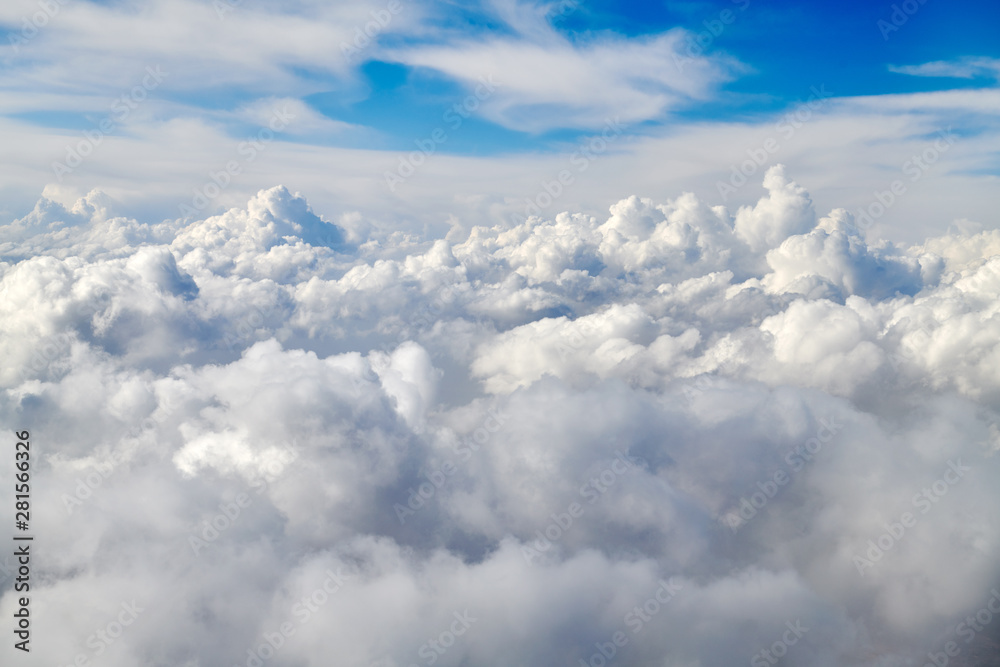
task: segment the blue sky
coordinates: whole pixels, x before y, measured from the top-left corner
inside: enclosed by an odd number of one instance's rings
[[[753,185],[720,202],[720,182],[791,113],[820,90],[831,97],[808,111],[809,122],[767,159],[808,180],[819,206],[864,207],[877,185],[943,127],[978,141],[960,144],[873,233],[914,238],[962,219],[993,227],[988,215],[1000,165],[1000,128],[997,121],[1000,7],[987,1],[910,3],[874,2],[800,3],[758,0],[645,3],[503,0],[475,3],[373,0],[346,3],[203,0],[150,0],[130,2],[56,1],[43,11],[36,0],[15,0],[0,10],[0,131],[11,156],[0,172],[0,215],[20,217],[43,195],[70,205],[95,188],[108,193],[131,215],[168,215],[186,201],[282,108],[295,116],[209,205],[214,213],[239,204],[260,189],[282,184],[307,194],[326,215],[361,214],[383,224],[409,228],[496,223],[518,209],[594,135],[616,118],[623,129],[604,154],[561,198],[558,209],[599,213],[625,195],[661,196],[681,189],[732,207],[754,202],[762,174],[753,174]],[[391,187],[390,178],[420,145],[434,149],[405,187]],[[59,167],[111,117],[116,121],[71,171]],[[141,86],[151,67],[166,74],[150,88]],[[436,129],[444,139],[428,144]]]
[[[398,14],[375,32],[373,41],[351,58],[348,68],[332,71],[324,62],[280,64],[310,106],[327,117],[375,130],[360,137],[356,132],[329,138],[332,145],[407,150],[414,139],[440,125],[445,111],[468,94],[470,82],[452,71],[420,64],[412,53],[471,42],[561,42],[579,48],[610,41],[618,45],[646,42],[664,34],[679,34],[678,54],[725,62],[698,96],[682,95],[660,111],[643,113],[643,125],[668,125],[677,119],[722,121],[746,119],[778,111],[809,97],[811,87],[823,85],[836,97],[907,93],[996,86],[998,68],[976,68],[962,76],[920,76],[892,71],[892,67],[913,67],[937,61],[955,63],[971,58],[1000,59],[1000,5],[984,0],[954,3],[915,0],[905,8],[914,14],[894,14],[893,4],[866,2],[807,3],[757,0],[647,3],[567,2],[539,4],[489,3],[462,4],[401,2]],[[506,152],[548,150],[575,136],[595,128],[593,123],[561,125],[556,114],[548,115],[541,127],[518,127],[475,113],[440,151],[484,155]],[[161,97],[208,113],[234,107],[260,97],[287,92],[269,88],[266,81],[249,81],[161,92]],[[85,129],[95,116],[75,110],[34,108],[10,115],[46,127]],[[44,59],[44,54],[32,49],[31,39],[13,59],[8,50],[3,67],[8,74]],[[223,11],[220,26],[252,11],[275,11],[266,4],[248,1]],[[23,26],[15,21],[7,23],[2,39],[13,45]],[[105,11],[120,12],[131,3],[87,3]],[[309,16],[309,3],[283,10]],[[540,37],[534,22],[545,25],[551,32]],[[53,33],[63,18],[56,14],[51,21]],[[373,2],[371,12],[387,12],[385,7]],[[420,14],[416,21],[400,28],[399,23]],[[353,27],[365,27],[363,13]],[[520,24],[504,13],[520,15]],[[246,129],[234,123],[233,131]]]
[[[638,40],[679,28],[687,31],[686,43],[700,45],[680,53],[711,56],[729,55],[743,64],[710,100],[693,100],[672,113],[649,119],[652,123],[669,124],[676,115],[695,120],[724,120],[748,118],[781,110],[809,97],[812,87],[822,85],[836,97],[936,91],[996,85],[998,70],[976,69],[967,76],[915,76],[890,69],[939,61],[960,61],[967,58],[1000,58],[1000,4],[983,0],[959,5],[928,1],[902,22],[891,6],[868,2],[813,3],[743,0],[739,2],[581,3],[562,12],[558,4],[547,14],[554,29],[572,43],[586,44],[612,33]],[[440,124],[443,111],[464,94],[461,84],[433,70],[373,59],[359,63],[364,98],[345,102],[340,92],[316,93],[308,99],[319,110],[335,119],[370,125],[385,135],[385,146],[407,149],[414,134]],[[528,134],[475,118],[442,150],[480,154],[546,148],[570,136],[564,127]],[[507,25],[489,19],[488,8],[445,17],[441,22],[457,35],[483,39],[511,34]]]

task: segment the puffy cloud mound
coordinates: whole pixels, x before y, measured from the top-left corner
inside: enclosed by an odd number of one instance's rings
[[[259,193],[244,207],[202,220],[148,223],[114,215],[115,201],[95,191],[69,208],[43,198],[28,216],[0,227],[0,418],[14,429],[31,431],[33,527],[40,540],[32,561],[33,658],[39,664],[188,665],[349,665],[668,664],[909,665],[957,640],[964,657],[993,646],[1000,624],[959,625],[989,603],[1000,574],[1000,486],[1000,235],[945,235],[911,248],[867,240],[841,208],[819,218],[807,192],[778,167],[768,170],[760,202],[733,212],[684,194],[662,204],[633,196],[612,205],[606,220],[570,213],[431,238],[407,236],[354,220],[371,235],[361,240],[315,214],[304,199],[279,186]],[[12,558],[0,559],[0,613],[10,619],[16,605]],[[0,483],[13,489],[13,467],[7,466]]]
[[[759,252],[776,246],[793,235],[805,233],[812,229],[815,223],[815,214],[811,200],[806,190],[787,177],[783,164],[768,169],[764,179],[764,186],[768,191],[768,197],[762,199],[753,207],[742,207],[737,213],[734,226],[737,236],[749,245],[752,250]]]

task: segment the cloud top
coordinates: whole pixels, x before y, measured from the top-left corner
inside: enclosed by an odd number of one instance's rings
[[[751,662],[797,627],[799,642],[785,646],[789,665],[901,664],[942,648],[964,616],[985,604],[996,581],[998,406],[1000,398],[999,258],[996,232],[954,233],[911,247],[871,241],[844,209],[817,216],[810,194],[779,165],[766,172],[761,200],[733,211],[685,193],[665,202],[628,196],[599,217],[567,212],[508,225],[457,227],[443,239],[388,231],[354,220],[352,233],[314,213],[304,198],[280,186],[260,191],[244,205],[205,219],[146,222],[115,216],[115,200],[95,191],[68,207],[43,198],[29,215],[0,228],[0,354],[0,415],[44,445],[36,465],[38,529],[50,546],[38,556],[40,657],[56,665],[98,656],[86,639],[133,600],[143,611],[106,656],[109,665],[155,664],[149,655],[170,655],[171,664],[243,664],[271,650],[270,664],[327,665],[332,651],[349,665],[463,664],[577,664],[612,644],[622,664]],[[0,611],[12,614],[14,591],[5,581]]]

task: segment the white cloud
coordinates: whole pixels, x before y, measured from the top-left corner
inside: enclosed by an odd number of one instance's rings
[[[952,233],[912,246],[865,240],[842,209],[817,217],[811,194],[776,166],[765,174],[766,194],[733,214],[688,192],[663,203],[635,196],[618,201],[603,217],[570,213],[454,230],[445,238],[367,228],[370,236],[345,243],[347,231],[316,214],[304,198],[280,186],[260,191],[242,206],[200,220],[145,222],[115,216],[116,201],[95,191],[77,201],[57,188],[26,217],[4,229],[0,283],[0,350],[4,358],[0,415],[46,444],[35,468],[38,532],[53,543],[39,554],[39,659],[68,665],[124,601],[145,608],[108,654],[109,664],[140,664],[154,651],[167,651],[173,664],[241,664],[286,622],[293,624],[271,664],[326,665],[334,648],[346,664],[419,664],[460,614],[474,618],[439,657],[440,664],[585,661],[620,630],[629,638],[616,659],[627,665],[663,659],[736,665],[770,645],[797,619],[810,629],[788,655],[807,665],[886,664],[938,650],[932,640],[984,603],[997,575],[996,470],[1000,353],[996,295],[1000,280],[996,232]],[[906,510],[920,519],[862,576],[854,561]],[[958,460],[971,469],[923,514],[911,500]],[[640,624],[635,613],[672,577],[683,587]],[[735,531],[731,523],[752,496],[760,507]],[[330,575],[343,571],[344,586],[322,588]],[[308,614],[295,604],[320,589]],[[0,611],[12,614],[13,595],[7,587]]]
[[[284,131],[295,136],[308,136],[315,140],[324,135],[328,136],[348,132],[362,132],[363,128],[328,118],[297,98],[277,98],[271,97],[257,100],[240,108],[236,112],[237,117],[260,127],[268,127],[278,113],[291,119]]]
[[[986,57],[968,57],[955,61],[934,61],[919,65],[903,66],[890,66],[889,71],[913,76],[961,78],[969,79],[974,78],[1000,78],[1000,60]]]
[[[9,138],[9,159],[0,165],[1,189],[9,220],[29,214],[42,191],[68,209],[94,188],[106,192],[114,203],[112,215],[148,221],[176,217],[179,204],[191,205],[193,189],[202,187],[231,160],[241,161],[242,170],[202,212],[216,213],[242,205],[259,190],[274,186],[273,173],[280,173],[290,189],[302,192],[327,220],[338,221],[346,214],[364,229],[431,230],[442,237],[453,226],[466,233],[475,225],[492,226],[524,213],[527,199],[535,198],[566,169],[575,179],[542,213],[550,218],[565,210],[603,217],[608,205],[630,191],[662,201],[667,193],[694,192],[706,208],[725,204],[732,212],[759,199],[761,174],[770,166],[783,162],[807,188],[819,214],[841,206],[852,213],[872,206],[897,178],[907,189],[866,232],[869,237],[917,243],[963,218],[991,229],[998,204],[991,167],[998,144],[993,110],[998,104],[996,91],[982,90],[856,98],[833,100],[787,139],[777,126],[780,116],[750,124],[684,124],[640,136],[624,136],[580,171],[571,160],[576,144],[556,154],[495,157],[454,156],[439,151],[394,194],[387,191],[383,173],[398,168],[400,153],[338,148],[276,138],[248,164],[237,149],[246,136],[229,134],[217,121],[137,118],[127,134],[110,134],[82,164],[58,184],[51,163],[66,160],[67,149],[84,139],[82,134],[59,132],[0,118],[0,131]],[[780,149],[723,203],[718,183],[729,183],[732,171],[747,160],[747,150],[759,148],[769,137],[780,141]],[[950,124],[957,141],[915,182],[901,169],[905,162],[923,154]],[[451,220],[432,211],[452,211]]]
[[[790,181],[783,166],[779,165],[768,169],[764,179],[764,186],[769,192],[768,199],[762,199],[755,207],[742,207],[737,213],[735,220],[735,230],[737,235],[748,244],[755,253],[775,247],[790,236],[805,233],[812,229],[815,223],[815,215],[812,202],[804,188]]]
[[[497,38],[461,44],[412,47],[391,52],[394,58],[410,66],[433,68],[463,82],[471,89],[482,88],[481,114],[500,125],[524,131],[538,132],[560,127],[599,129],[610,120],[626,124],[661,118],[693,99],[703,99],[740,68],[736,62],[726,58],[689,57],[686,52],[685,33],[677,30],[641,40],[602,36],[589,43],[575,44],[550,29],[541,29],[544,38]]]

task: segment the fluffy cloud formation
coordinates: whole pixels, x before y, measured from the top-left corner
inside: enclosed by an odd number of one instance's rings
[[[37,534],[33,608],[37,664],[72,664],[78,657],[108,665],[330,665],[344,665],[581,664],[707,664],[768,664],[762,650],[790,665],[903,665],[956,639],[957,625],[986,604],[998,579],[997,452],[1000,448],[1000,234],[939,236],[913,248],[869,241],[843,209],[818,217],[809,194],[779,166],[767,171],[761,201],[733,212],[685,193],[663,204],[633,196],[612,205],[606,218],[566,213],[511,225],[456,228],[443,239],[372,230],[365,239],[316,215],[303,198],[279,187],[259,192],[247,205],[203,220],[145,223],[114,215],[115,201],[95,191],[70,207],[43,198],[29,215],[0,228],[0,414],[7,425],[32,432]],[[16,604],[11,575],[4,570],[0,613],[9,618]],[[106,632],[118,618],[133,618],[118,636]],[[972,638],[979,643],[998,630],[989,624]]]

